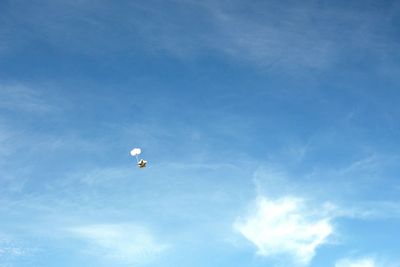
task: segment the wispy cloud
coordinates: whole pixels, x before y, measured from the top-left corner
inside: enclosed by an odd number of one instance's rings
[[[270,67],[276,65],[294,66],[296,64],[309,67],[321,67],[327,65],[334,55],[333,43],[326,38],[322,38],[322,34],[311,27],[308,16],[309,10],[302,8],[296,8],[290,7],[282,8],[282,5],[271,2],[269,5],[261,6],[259,12],[264,13],[262,17],[268,17],[268,21],[261,19],[254,19],[240,12],[237,12],[240,6],[237,2],[236,8],[226,9],[219,5],[213,5],[211,12],[214,16],[215,22],[221,34],[226,40],[225,45],[221,46],[222,41],[215,44],[216,48],[233,57],[253,62],[265,67]]]
[[[190,33],[192,41],[191,45],[201,49],[191,51],[198,51],[205,48],[224,54],[232,59],[241,60],[253,63],[264,68],[276,67],[294,70],[301,68],[324,69],[331,66],[347,57],[347,55],[357,53],[367,53],[382,61],[399,46],[392,40],[391,32],[382,30],[382,28],[389,28],[384,16],[393,17],[399,5],[395,5],[382,12],[377,12],[375,8],[365,9],[360,9],[355,6],[320,5],[313,2],[297,4],[290,4],[280,1],[272,1],[248,4],[240,1],[229,1],[229,8],[225,1],[203,1],[199,4],[192,1],[191,5],[187,5],[188,11],[195,14],[194,10],[201,13],[200,18],[207,17],[208,32],[204,33],[195,28]],[[158,42],[162,45],[170,44],[168,47],[169,51],[178,54],[186,48],[181,42],[183,38],[159,24],[156,30],[161,30],[163,36],[169,36]],[[171,23],[179,23],[179,15],[177,21],[167,21]],[[348,40],[344,44],[342,40]]]
[[[93,225],[87,225],[75,227],[67,230],[75,236],[87,242],[89,246],[88,251],[97,257],[104,257],[107,259],[125,263],[136,264],[146,263],[153,260],[168,249],[170,245],[160,242],[146,227],[130,224],[97,224]]]
[[[0,108],[15,111],[38,112],[42,112],[49,111],[50,107],[48,103],[42,99],[41,95],[39,91],[29,87],[22,85],[10,85],[0,84]]]
[[[211,51],[221,54],[235,60],[250,62],[263,67],[277,66],[294,69],[304,67],[322,69],[330,66],[350,54],[364,52],[374,56],[381,61],[390,61],[389,53],[396,51],[396,43],[392,39],[392,31],[383,29],[390,28],[389,19],[395,16],[398,5],[388,6],[383,12],[374,8],[362,9],[352,5],[324,5],[311,2],[298,4],[275,1],[262,2],[249,4],[242,1],[230,1],[228,6],[225,1],[166,1],[161,5],[152,1],[140,3],[120,3],[116,5],[99,1],[82,1],[71,3],[45,1],[40,7],[16,4],[12,7],[20,12],[9,12],[5,14],[9,21],[19,21],[19,24],[7,23],[8,28],[13,30],[7,40],[3,40],[3,46],[12,47],[8,40],[21,44],[32,38],[31,33],[24,28],[19,30],[20,25],[24,25],[56,47],[80,53],[90,53],[95,54],[113,51],[123,51],[129,53],[138,48],[155,52],[168,53],[178,57],[195,57]],[[30,14],[22,18],[15,15],[23,12]],[[42,15],[44,9],[48,15],[45,20]],[[68,31],[68,35],[60,34]]]
[[[274,256],[282,254],[287,254],[292,256],[297,263],[302,264],[308,264],[316,253],[316,249],[327,241],[327,239],[333,232],[333,227],[328,216],[324,210],[316,210],[309,206],[301,199],[288,196],[280,199],[270,200],[264,197],[258,197],[255,209],[247,216],[238,218],[234,224],[234,228],[257,247],[257,254],[264,256]]]
[[[301,173],[297,172],[297,167],[293,167],[294,164],[288,167],[278,163],[265,164],[257,169],[253,175],[253,180],[258,194],[276,198],[286,195],[292,195],[299,196],[305,199],[316,201],[327,201],[335,204],[331,212],[336,217],[360,218],[371,219],[398,218],[400,205],[392,198],[383,196],[372,201],[369,197],[369,193],[374,188],[378,188],[382,186],[383,182],[393,184],[393,188],[384,188],[392,194],[395,194],[396,187],[395,186],[397,181],[393,180],[391,172],[397,169],[397,156],[393,155],[385,155],[377,153],[367,154],[363,157],[345,161],[337,166],[328,166],[320,164],[314,159],[312,168],[308,171],[303,169]]]
[[[36,250],[37,249],[28,248],[24,246],[24,245],[10,237],[1,233],[0,234],[0,266],[15,266],[13,263],[17,260],[21,258],[25,258],[31,256]]]
[[[362,258],[358,259],[342,259],[336,262],[335,267],[372,267],[381,266],[376,264],[374,259],[370,258]]]
[[[400,219],[400,203],[395,201],[363,201],[355,203],[340,207],[332,207],[332,214],[336,217],[348,218],[368,220],[375,220],[396,219]]]
[[[26,253],[25,250],[19,247],[13,242],[7,239],[3,238],[0,237],[0,259],[4,257],[21,256],[25,254]]]
[[[324,69],[336,64],[350,55],[359,56],[364,53],[377,59],[380,63],[391,62],[389,55],[399,47],[391,31],[385,29],[392,29],[389,18],[393,18],[400,6],[396,4],[386,6],[383,10],[375,7],[365,8],[359,8],[355,5],[341,5],[331,4],[321,5],[314,2],[303,3],[287,3],[280,1],[272,1],[248,4],[240,1],[230,1],[228,8],[225,1],[204,1],[199,4],[207,10],[213,21],[213,38],[208,40],[208,46],[233,58],[254,63],[265,68],[276,67],[294,70],[299,68]],[[345,44],[341,40],[346,40]]]
[[[13,135],[12,131],[7,127],[0,121],[0,157],[10,154],[12,150],[9,145],[11,138]]]

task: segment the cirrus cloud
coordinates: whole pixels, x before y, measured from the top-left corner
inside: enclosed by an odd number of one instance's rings
[[[131,224],[95,224],[91,225],[77,226],[68,230],[77,237],[87,242],[89,246],[88,250],[90,254],[99,255],[108,260],[133,264],[145,263],[153,260],[163,252],[168,249],[169,246],[158,241],[154,235],[145,227]]]
[[[342,259],[338,261],[335,265],[335,267],[375,267],[377,266],[374,260],[370,258],[363,258],[361,259]]]

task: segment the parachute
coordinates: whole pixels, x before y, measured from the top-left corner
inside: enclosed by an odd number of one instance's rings
[[[138,155],[141,154],[141,149],[139,148],[135,148],[131,150],[130,154],[135,157],[136,157],[138,167],[141,168],[142,168],[146,167],[147,161],[143,159],[140,159],[139,161]]]
[[[140,154],[141,154],[141,149],[139,148],[135,148],[133,149],[132,149],[130,153],[132,156],[136,156]]]

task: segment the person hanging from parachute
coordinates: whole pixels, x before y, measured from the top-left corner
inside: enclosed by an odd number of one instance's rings
[[[147,161],[143,159],[140,159],[139,161],[138,155],[141,154],[141,149],[139,148],[135,148],[131,150],[130,154],[135,157],[136,157],[138,167],[141,168],[142,168],[146,167]]]

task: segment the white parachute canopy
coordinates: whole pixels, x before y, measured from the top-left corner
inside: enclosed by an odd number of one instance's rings
[[[135,148],[133,149],[132,149],[130,153],[132,156],[136,156],[140,154],[141,154],[141,149],[139,148]]]

